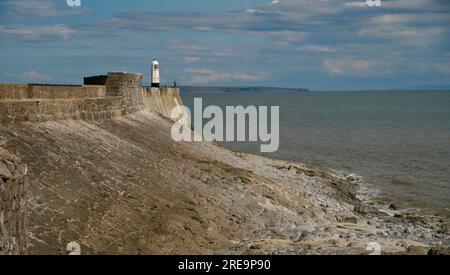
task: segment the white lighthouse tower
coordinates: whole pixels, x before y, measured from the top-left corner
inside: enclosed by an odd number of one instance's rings
[[[160,80],[159,67],[159,63],[155,58],[152,63],[151,74],[151,87],[160,87]]]

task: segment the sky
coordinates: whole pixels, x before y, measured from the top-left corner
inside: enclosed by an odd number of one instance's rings
[[[365,0],[130,0],[81,0],[81,7],[70,7],[65,0],[0,0],[0,82],[81,84],[83,76],[104,74],[109,71],[123,71],[145,73],[145,84],[149,83],[150,65],[154,57],[160,61],[162,83],[170,85],[175,79],[179,85],[210,86],[268,86],[306,88],[317,90],[399,89],[424,85],[450,85],[450,0],[381,0],[381,6],[368,6]]]

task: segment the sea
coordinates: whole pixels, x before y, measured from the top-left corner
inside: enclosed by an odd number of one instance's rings
[[[279,151],[272,153],[260,153],[260,144],[249,142],[222,142],[221,145],[231,149],[261,155],[268,157],[323,166],[359,175],[376,191],[380,199],[393,202],[402,209],[414,209],[432,214],[450,216],[450,91],[331,91],[327,92],[240,92],[190,93],[182,94],[184,104],[192,109],[194,98],[202,97],[204,106],[210,105],[225,106],[280,106],[280,142]]]

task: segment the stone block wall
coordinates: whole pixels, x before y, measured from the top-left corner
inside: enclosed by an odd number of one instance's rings
[[[26,189],[25,185],[27,181],[26,176],[27,168],[16,155],[12,147],[4,138],[0,137],[0,255],[19,255],[27,253],[27,202]]]
[[[40,85],[32,84],[25,86],[18,84],[19,85],[0,84],[0,123],[12,123],[28,121],[35,122],[40,122],[52,120],[81,119],[89,120],[94,119],[109,118],[137,112],[144,108],[141,83],[143,76],[142,74],[119,72],[109,73],[106,79],[106,86],[82,86],[60,85]]]
[[[0,86],[0,100],[18,100],[22,99],[29,98],[28,93],[28,84],[15,84],[1,83]]]
[[[75,85],[53,85],[31,84],[0,84],[0,100],[8,100],[49,99],[85,98],[100,98],[106,96],[106,87],[99,85],[87,85],[83,86]]]
[[[50,85],[30,85],[29,90],[29,98],[34,99],[58,99],[81,98],[101,98],[106,96],[106,88],[103,86],[97,86],[93,85],[87,86],[72,86]]]
[[[110,72],[106,80],[106,96],[114,96],[121,97],[123,106],[124,114],[133,113],[143,109],[142,86],[141,81],[142,83],[143,76],[142,74],[122,72]]]
[[[68,99],[29,101],[12,101],[0,102],[0,123],[13,123],[29,121],[30,122],[38,122],[64,120],[70,119],[79,120],[91,120],[116,117],[128,111],[123,109],[122,99],[119,97],[107,97],[96,99]]]

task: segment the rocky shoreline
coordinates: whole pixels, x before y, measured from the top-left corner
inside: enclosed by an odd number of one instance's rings
[[[305,176],[313,180],[315,184],[319,182],[334,190],[327,192],[325,188],[305,187],[313,205],[321,209],[326,220],[316,224],[316,228],[308,232],[294,233],[285,231],[283,238],[260,240],[247,243],[248,248],[244,253],[257,254],[369,254],[374,251],[368,250],[368,244],[373,243],[379,243],[382,254],[410,254],[414,255],[439,254],[450,254],[450,239],[449,222],[442,217],[434,215],[421,215],[407,210],[399,209],[392,203],[381,201],[376,197],[373,188],[365,182],[359,176],[321,167],[313,167],[302,164],[279,160],[270,159],[248,154],[234,152],[233,154],[256,165],[255,173],[260,173],[269,178],[285,180],[287,184],[294,184],[305,181]]]
[[[133,115],[96,121],[66,121],[35,123],[24,123],[0,127],[0,135],[6,138],[16,149],[18,156],[27,164],[30,183],[28,189],[30,254],[67,254],[67,244],[74,241],[81,244],[81,254],[369,254],[368,245],[382,254],[449,254],[450,238],[448,222],[438,216],[423,216],[407,212],[379,201],[366,191],[371,189],[359,177],[322,167],[316,167],[231,151],[209,142],[176,143],[170,137],[171,122],[157,114],[145,110]]]

